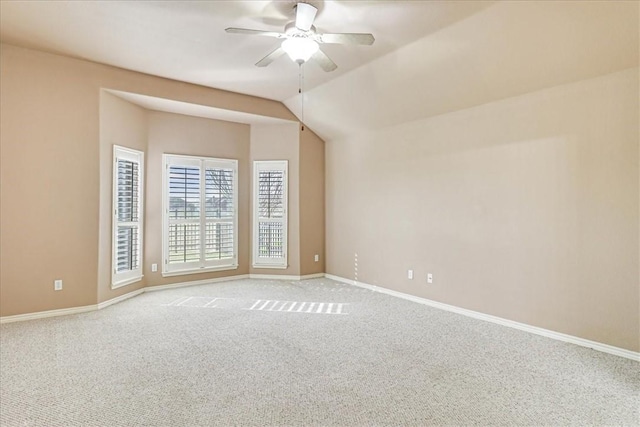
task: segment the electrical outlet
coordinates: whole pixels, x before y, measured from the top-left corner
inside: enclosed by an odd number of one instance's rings
[[[151,271],[153,272],[157,272],[158,267],[156,263],[153,263],[151,266]]]
[[[317,254],[315,254],[314,259],[315,262],[318,262],[319,260],[319,255]]]
[[[413,270],[409,269],[411,270],[408,270],[407,274],[407,278],[409,279],[413,279]]]
[[[427,283],[432,284],[433,282],[433,276],[430,272],[427,276]]]
[[[62,290],[63,286],[63,281],[59,279],[55,280],[54,281],[54,290],[57,291]]]

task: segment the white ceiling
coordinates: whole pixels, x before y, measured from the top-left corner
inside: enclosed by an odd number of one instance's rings
[[[507,1],[495,4],[381,57],[339,78],[326,83],[305,95],[305,123],[323,138],[333,140],[385,127],[393,126],[475,106],[555,86],[586,79],[638,66],[640,46],[640,1]],[[301,99],[294,97],[284,102],[299,117]]]
[[[0,37],[4,42],[55,52],[150,74],[275,100],[284,101],[298,92],[298,65],[283,56],[265,69],[253,65],[282,42],[276,39],[225,33],[225,27],[238,27],[282,32],[285,24],[293,20],[295,1],[8,1],[0,2]],[[323,45],[323,50],[339,65],[336,71],[326,74],[313,63],[305,67],[305,81],[307,90],[324,83],[456,20],[464,18],[489,4],[480,2],[366,1],[326,1],[310,0],[319,10],[314,24],[319,32],[371,32],[377,39],[373,46],[351,46]]]
[[[322,45],[324,50],[338,65],[338,70],[327,74],[312,63],[305,65],[305,123],[326,140],[422,118],[638,65],[638,2],[604,1],[563,2],[397,1],[362,1],[310,0],[319,10],[315,23],[319,32],[371,32],[377,39],[373,46]],[[182,81],[283,101],[296,115],[301,116],[297,66],[284,56],[264,69],[252,65],[278,45],[277,39],[228,34],[223,30],[229,26],[280,31],[293,17],[294,1],[46,1],[5,1],[0,2],[0,37],[3,42],[45,50]]]

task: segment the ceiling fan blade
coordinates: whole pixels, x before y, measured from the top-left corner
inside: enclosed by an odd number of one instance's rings
[[[310,30],[314,20],[317,13],[317,8],[307,3],[298,2],[296,8],[296,17],[295,26],[299,29],[304,31],[308,31]]]
[[[326,72],[330,72],[336,70],[337,66],[323,51],[319,49],[313,54],[312,59],[319,64],[322,69]]]
[[[278,38],[286,38],[286,35],[281,33],[275,32],[266,31],[249,29],[237,28],[227,28],[224,30],[228,33],[243,34],[250,35],[254,35]]]
[[[374,43],[375,39],[373,35],[368,33],[326,33],[324,34],[320,34],[318,38],[320,43],[338,44],[361,45],[371,45]]]
[[[284,54],[286,52],[280,47],[278,47],[255,64],[256,66],[261,67],[265,67],[270,64]]]

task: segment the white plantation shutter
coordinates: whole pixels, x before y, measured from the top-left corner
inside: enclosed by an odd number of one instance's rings
[[[218,260],[233,259],[235,242],[234,229],[235,208],[234,191],[234,169],[221,167],[216,168],[211,162],[207,162],[205,172],[205,260]]]
[[[255,161],[254,166],[254,219],[253,242],[253,266],[260,268],[287,268],[287,169],[288,165],[287,161]]]
[[[117,146],[114,146],[113,195],[113,258],[112,287],[115,288],[132,283],[142,278],[142,209],[143,153],[139,151]]]
[[[237,268],[237,160],[230,160],[171,155],[165,155],[165,183],[164,256],[165,260],[163,274],[174,274],[232,268]]]
[[[201,174],[200,161],[196,160],[192,161],[185,160],[180,164],[168,166],[168,194],[169,198],[168,215],[168,253],[166,257],[168,265],[178,265],[183,269],[200,267],[200,220]]]

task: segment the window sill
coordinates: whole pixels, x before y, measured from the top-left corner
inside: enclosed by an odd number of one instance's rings
[[[141,275],[141,276],[134,277],[129,279],[127,279],[114,283],[111,284],[111,290],[116,289],[132,284],[136,282],[141,281],[144,276],[145,275]]]
[[[185,275],[205,273],[211,272],[231,270],[237,270],[239,265],[229,265],[227,266],[221,266],[213,267],[201,268],[186,270],[182,270],[166,272],[162,272],[162,277],[169,277]]]

